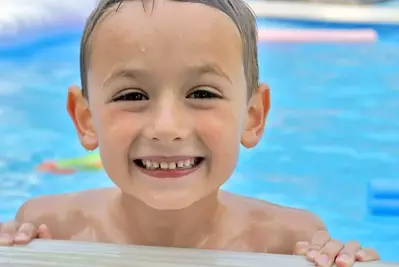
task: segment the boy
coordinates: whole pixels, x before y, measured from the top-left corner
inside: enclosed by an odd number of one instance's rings
[[[305,255],[308,259],[321,266],[351,266],[355,260],[368,261],[379,259],[374,250],[362,249],[356,241],[344,244],[331,239],[319,219],[307,212],[278,206],[262,201],[238,196],[220,191],[220,186],[230,177],[236,165],[240,143],[248,148],[254,147],[261,139],[269,106],[269,88],[258,83],[257,47],[255,17],[242,0],[137,1],[103,0],[89,18],[81,44],[81,69],[82,89],[73,86],[69,88],[67,108],[79,136],[82,146],[88,150],[99,148],[104,168],[117,187],[60,195],[44,196],[30,200],[21,207],[14,221],[2,225],[3,245],[24,244],[35,238],[47,238],[128,244],[164,246]]]

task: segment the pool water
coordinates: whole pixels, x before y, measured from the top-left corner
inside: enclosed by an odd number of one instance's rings
[[[366,185],[372,179],[399,179],[399,51],[398,30],[380,26],[378,30],[384,35],[380,42],[371,44],[259,44],[261,80],[270,83],[272,95],[272,108],[264,138],[258,148],[248,151],[243,149],[236,173],[224,187],[227,190],[289,206],[308,209],[321,216],[335,238],[345,241],[353,239],[379,250],[384,260],[399,261],[399,218],[374,217],[367,214],[366,199]],[[0,221],[11,219],[19,206],[28,198],[41,194],[58,193],[112,185],[104,173],[79,173],[68,176],[43,175],[34,172],[34,167],[43,160],[75,157],[84,154],[65,110],[66,88],[69,83],[79,84],[78,61],[78,49],[80,32],[72,30],[46,39],[37,40],[33,43],[22,43],[17,46],[0,48],[0,157]],[[284,26],[297,24],[293,22],[260,21],[260,25]]]

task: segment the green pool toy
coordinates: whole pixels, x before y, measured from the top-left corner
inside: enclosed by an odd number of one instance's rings
[[[55,161],[47,161],[40,164],[37,169],[42,172],[49,172],[55,174],[69,174],[74,173],[80,171],[96,171],[102,169],[101,159],[99,154],[97,152],[93,152],[88,154],[81,157],[66,159]]]

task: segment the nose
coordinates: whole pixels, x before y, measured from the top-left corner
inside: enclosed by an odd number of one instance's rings
[[[165,99],[165,100],[157,102],[151,110],[151,114],[146,133],[146,137],[151,140],[160,141],[165,144],[170,143],[176,141],[185,140],[189,136],[190,130],[190,121],[187,117],[187,113],[182,106],[182,104],[175,101],[169,99]]]

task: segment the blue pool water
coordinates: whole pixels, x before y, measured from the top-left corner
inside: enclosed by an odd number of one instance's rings
[[[257,148],[250,151],[243,150],[236,173],[225,186],[227,190],[289,206],[308,209],[320,215],[335,238],[347,241],[354,238],[366,246],[378,248],[384,260],[399,261],[399,218],[374,217],[367,214],[366,199],[366,184],[373,179],[399,179],[399,45],[398,29],[382,26],[377,29],[382,36],[381,42],[372,44],[260,44],[261,80],[269,83],[272,89],[272,107],[265,136]],[[32,169],[43,160],[73,157],[85,154],[78,142],[72,125],[65,110],[66,86],[72,83],[79,84],[78,61],[79,31],[70,31],[51,38],[0,49],[0,150],[0,221],[11,219],[17,209],[27,198],[41,194],[65,192],[112,185],[103,173],[80,173],[69,176],[40,175]],[[291,26],[297,22],[260,21],[260,25]],[[314,23],[313,27],[327,26]]]

